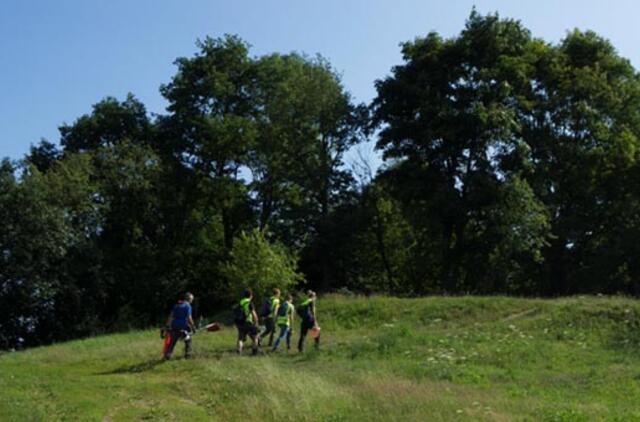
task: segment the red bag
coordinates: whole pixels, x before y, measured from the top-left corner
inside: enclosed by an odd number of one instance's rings
[[[165,334],[164,338],[163,353],[164,354],[166,354],[168,348],[171,341],[171,338],[170,331],[167,331]]]

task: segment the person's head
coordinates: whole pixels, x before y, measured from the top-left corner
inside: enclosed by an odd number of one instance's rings
[[[279,298],[281,293],[280,290],[281,289],[275,288],[273,290],[273,296]]]
[[[243,296],[245,297],[243,298],[251,299],[253,295],[252,292],[251,288],[247,288],[249,287],[245,288]]]
[[[293,295],[291,294],[287,294],[286,298],[287,302],[293,302]]]
[[[314,291],[310,290],[308,290],[307,293],[308,298],[311,299],[315,299],[316,297],[316,293]]]
[[[186,292],[182,294],[180,298],[183,301],[187,301],[185,302],[191,303],[193,302],[194,296],[193,294],[189,292]]]

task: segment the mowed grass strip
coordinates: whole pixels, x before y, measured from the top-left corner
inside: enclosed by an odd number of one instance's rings
[[[578,297],[550,300],[497,297],[432,297],[416,299],[329,296],[319,299],[318,311],[323,330],[322,349],[316,353],[310,346],[304,354],[286,351],[283,344],[275,355],[236,356],[234,350],[235,330],[230,326],[217,333],[198,333],[194,339],[194,360],[181,359],[182,344],[178,345],[174,360],[163,363],[159,358],[162,345],[156,329],[98,337],[0,355],[0,420],[77,420],[114,421],[141,420],[298,421],[419,420],[442,421],[589,421],[593,420],[640,421],[640,306],[633,299],[614,297]]]

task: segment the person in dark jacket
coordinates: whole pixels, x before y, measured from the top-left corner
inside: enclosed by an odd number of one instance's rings
[[[304,348],[304,342],[307,334],[310,330],[319,328],[318,322],[316,316],[316,293],[310,290],[307,293],[305,300],[299,305],[298,312],[301,318],[301,323],[300,336],[298,344],[298,348],[299,352],[303,352]],[[317,350],[319,348],[320,338],[318,334],[314,339],[314,345]]]

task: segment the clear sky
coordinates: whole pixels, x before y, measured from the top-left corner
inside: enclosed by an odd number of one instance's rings
[[[640,1],[626,0],[315,0],[0,0],[0,157],[20,158],[42,137],[58,142],[58,126],[64,122],[71,123],[103,97],[111,95],[121,99],[131,91],[154,113],[163,113],[165,104],[158,91],[160,84],[168,82],[175,71],[173,64],[176,57],[192,55],[195,51],[195,41],[208,35],[216,37],[228,33],[238,34],[253,46],[252,54],[295,51],[326,56],[343,76],[344,84],[357,101],[369,101],[375,94],[373,82],[389,73],[391,67],[401,61],[398,44],[434,30],[446,36],[456,35],[462,28],[474,4],[481,13],[498,11],[502,16],[520,19],[535,35],[550,41],[558,41],[571,28],[592,29],[612,41],[622,55],[629,58],[636,68],[640,66],[640,26],[637,20],[640,15]]]

